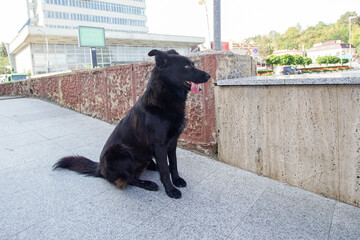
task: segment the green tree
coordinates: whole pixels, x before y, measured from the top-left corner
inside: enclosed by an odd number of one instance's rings
[[[344,63],[345,64],[349,62],[349,59],[342,59],[341,61],[341,65],[342,67]]]
[[[303,49],[301,48],[309,49],[316,43],[332,40],[341,40],[346,44],[349,40],[349,16],[357,16],[357,18],[351,20],[352,36],[351,42],[360,54],[360,16],[358,16],[356,12],[347,12],[342,15],[337,22],[331,24],[327,24],[320,22],[303,30],[299,23],[295,26],[288,28],[284,34],[280,34],[272,30],[268,35],[264,36],[259,35],[248,39],[253,41],[259,44],[259,54],[266,56],[272,54],[274,50],[297,49]]]
[[[339,57],[335,56],[322,56],[324,57],[319,57],[316,59],[317,63],[322,64],[333,64],[340,63],[341,61],[341,59]]]
[[[263,36],[259,42],[258,41],[259,47],[258,46],[259,54],[263,56],[267,56],[273,53],[274,49],[274,48],[271,41],[272,40],[265,36]]]
[[[280,61],[281,65],[293,65],[294,63],[294,56],[289,54],[285,54],[285,55],[280,56]]]
[[[303,62],[304,66],[308,66],[308,65],[312,64],[312,59],[308,57],[304,57],[303,59],[305,60]]]
[[[331,64],[336,64],[341,62],[341,59],[339,57],[335,56],[329,56],[329,58],[328,63]]]
[[[8,56],[5,44],[6,43],[2,42],[0,48],[0,57],[8,57]]]
[[[317,63],[321,65],[326,63],[324,57],[318,57],[316,60]]]
[[[9,68],[9,64],[10,65],[8,57],[0,57],[0,74],[10,74],[11,72]]]
[[[298,55],[294,55],[293,58],[294,56],[294,63],[296,66],[300,65],[304,65],[304,58],[302,56]]]
[[[266,59],[266,63],[273,66],[273,65],[277,65],[280,64],[280,56],[272,55],[271,55]]]

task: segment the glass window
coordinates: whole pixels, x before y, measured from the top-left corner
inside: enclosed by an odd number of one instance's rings
[[[109,54],[110,50],[109,52],[109,47],[104,47],[106,48],[102,48],[102,53],[104,53]]]
[[[34,65],[37,66],[44,66],[45,68],[46,62],[46,56],[43,54],[33,54],[34,61]]]
[[[53,44],[49,44],[48,47],[49,53],[55,53],[55,48]]]
[[[75,64],[76,62],[76,56],[73,54],[68,54],[67,56],[67,60],[69,64]]]
[[[65,53],[65,49],[64,45],[56,45],[56,53]]]
[[[45,52],[44,45],[45,44],[33,44],[33,52],[36,53],[43,53]]]
[[[66,55],[64,54],[56,54],[57,62],[58,65],[65,65],[67,64]]]
[[[56,65],[57,63],[57,59],[55,54],[49,54],[49,59],[50,67],[52,65]]]

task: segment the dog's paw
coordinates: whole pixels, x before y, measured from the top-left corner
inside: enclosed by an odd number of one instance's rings
[[[186,181],[182,178],[180,177],[178,178],[173,180],[173,184],[177,187],[186,187],[187,185]]]
[[[172,188],[174,189],[166,190],[166,192],[169,197],[178,199],[181,198],[181,191],[175,188]]]
[[[143,187],[147,190],[152,191],[157,191],[159,190],[159,186],[155,183],[150,181],[147,181],[145,186]]]

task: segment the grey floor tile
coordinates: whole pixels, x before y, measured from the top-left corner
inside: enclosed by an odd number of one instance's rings
[[[0,146],[7,148],[11,148],[13,149],[17,147],[23,146],[27,144],[30,144],[47,140],[47,139],[31,131],[26,132],[14,134],[0,137]]]
[[[338,202],[336,205],[332,222],[330,234],[329,239],[347,239],[360,239],[360,208],[355,207],[350,205]]]
[[[224,172],[218,170],[200,183],[186,192],[180,201],[174,201],[171,207],[202,223],[210,223],[214,226],[214,230],[227,236],[236,227],[238,223],[266,188],[268,180],[257,176],[251,173],[237,169],[230,166],[224,165],[221,167],[225,168]]]
[[[32,160],[46,158],[50,159],[58,154],[62,153],[62,149],[58,146],[53,144],[47,140],[45,141],[37,142],[13,148],[6,148],[0,147],[0,155],[1,153],[0,162],[0,169],[4,168],[8,168],[21,165],[27,162],[34,161]]]
[[[66,209],[64,213],[42,222],[14,236],[13,239],[37,239],[42,240],[52,239],[56,240],[79,239],[122,239],[118,237],[125,232],[136,227],[122,220],[119,217],[112,214],[108,215],[103,215],[101,210],[96,209],[92,209],[89,212],[88,204],[79,205],[72,209]]]
[[[210,223],[204,224],[193,219],[174,210],[170,207],[165,209],[158,213],[153,215],[150,219],[139,225],[134,229],[128,232],[124,233],[121,239],[127,240],[131,240],[135,239],[140,240],[149,240],[151,239],[156,240],[160,239],[164,240],[169,239],[169,240],[178,239],[189,239],[198,240],[196,239],[223,240],[228,238],[220,234],[215,230],[215,226]]]
[[[328,234],[330,227],[332,215],[335,205],[335,201],[303,190],[279,183],[275,183],[265,191],[243,219],[229,237],[232,239],[327,239]]]

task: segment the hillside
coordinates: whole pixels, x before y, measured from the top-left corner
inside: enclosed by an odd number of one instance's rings
[[[271,54],[276,50],[293,49],[297,49],[299,50],[303,48],[308,49],[312,47],[314,43],[317,43],[332,40],[341,40],[347,44],[349,40],[349,24],[348,22],[349,16],[356,16],[358,17],[352,20],[352,31],[351,42],[357,49],[357,53],[360,53],[360,16],[355,12],[345,12],[336,23],[331,24],[327,24],[320,22],[313,26],[308,27],[307,29],[303,29],[299,24],[293,27],[289,27],[283,35],[272,30],[268,35],[260,35],[246,39],[247,42],[253,41],[259,44],[259,54],[263,56],[267,56]]]

